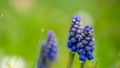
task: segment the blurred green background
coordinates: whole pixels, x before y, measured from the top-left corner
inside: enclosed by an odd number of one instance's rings
[[[86,23],[90,24],[94,27],[95,39],[95,49],[94,54],[96,59],[92,62],[87,61],[86,66],[86,68],[120,68],[120,0],[0,0],[0,59],[1,61],[3,57],[8,56],[19,56],[23,58],[26,66],[26,68],[32,68],[35,58],[36,50],[38,47],[38,42],[45,39],[48,31],[52,29],[55,33],[58,40],[58,44],[59,50],[58,59],[54,65],[54,68],[66,68],[68,60],[68,56],[69,48],[68,50],[66,43],[67,45],[68,32],[71,22],[71,17],[75,14],[79,14],[84,25],[84,23]],[[74,68],[79,68],[80,64],[79,59],[78,61],[78,56],[77,54],[74,62],[73,67]]]

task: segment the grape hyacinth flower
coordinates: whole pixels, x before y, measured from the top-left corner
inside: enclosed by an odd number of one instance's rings
[[[46,47],[44,55],[44,57],[51,59],[53,62],[56,58],[58,50],[55,36],[53,32],[54,31],[49,31],[48,34],[47,42],[46,43]]]
[[[77,52],[80,56],[79,55],[79,59],[81,62],[85,62],[87,57],[88,60],[93,60],[94,58],[93,54],[92,53],[94,50],[94,43],[93,30],[92,26],[88,25],[86,25],[83,29],[83,31],[80,39],[79,40],[78,44],[77,45]],[[82,66],[81,68],[83,68]]]
[[[46,68],[46,60],[44,56],[43,56],[45,52],[46,46],[46,41],[42,41],[42,45],[39,58],[38,61],[37,68]]]
[[[74,15],[72,19],[71,27],[70,27],[68,41],[67,46],[70,50],[70,59],[68,64],[68,68],[71,68],[72,67],[73,59],[74,61],[74,56],[77,51],[77,45],[79,38],[82,33],[82,28],[79,26],[81,26],[80,23],[81,25],[80,21],[80,17],[78,15]]]
[[[80,17],[76,15],[74,17],[73,15],[72,22],[69,32],[68,44],[67,44],[69,49],[74,53],[77,52],[77,46],[78,40],[80,36],[82,33],[82,28],[80,26]]]
[[[53,31],[49,31],[48,34],[47,41],[43,42],[41,50],[40,55],[38,62],[38,68],[51,68],[52,66],[52,65],[56,59],[58,50],[57,45],[56,39]]]

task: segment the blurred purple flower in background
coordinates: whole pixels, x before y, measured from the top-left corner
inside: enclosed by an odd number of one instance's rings
[[[57,57],[58,49],[57,45],[56,38],[53,31],[49,31],[48,34],[47,40],[42,42],[42,45],[39,58],[37,68],[51,68],[53,64]]]
[[[58,50],[55,36],[53,32],[54,31],[49,31],[48,34],[47,42],[46,43],[46,47],[44,55],[44,57],[51,59],[53,62],[56,58]]]

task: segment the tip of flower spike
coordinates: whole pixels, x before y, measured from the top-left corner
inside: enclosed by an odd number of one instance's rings
[[[50,38],[54,37],[54,32],[53,31],[49,31],[48,34],[48,38]]]
[[[88,31],[92,30],[92,26],[88,25],[86,25],[83,29],[84,31]]]
[[[80,17],[78,15],[74,15],[72,18],[72,22],[80,22]]]

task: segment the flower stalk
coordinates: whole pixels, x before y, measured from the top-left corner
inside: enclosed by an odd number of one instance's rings
[[[72,68],[73,63],[75,55],[74,53],[70,52],[69,53],[69,58],[68,67],[66,68]]]
[[[85,64],[85,62],[82,62],[80,68],[84,68]]]

